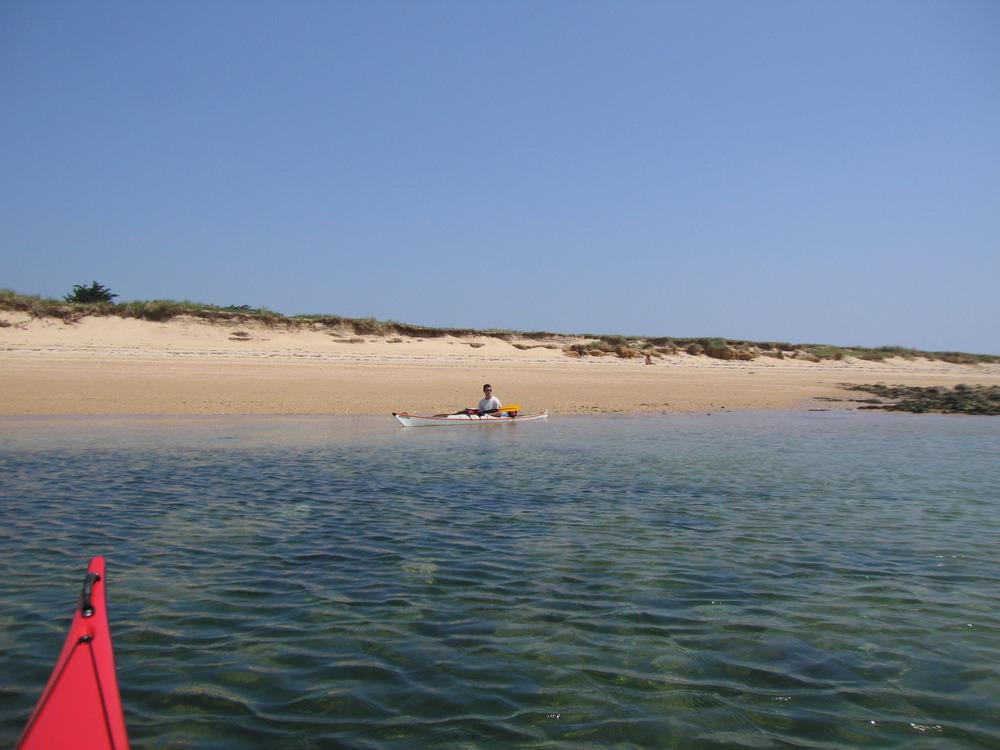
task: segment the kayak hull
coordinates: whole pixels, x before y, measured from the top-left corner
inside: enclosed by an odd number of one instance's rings
[[[472,414],[457,414],[440,416],[418,415],[411,415],[405,412],[392,414],[403,427],[432,426],[484,426],[539,421],[547,419],[548,412],[544,411],[537,414],[518,416],[514,417],[508,416],[480,415]]]
[[[90,561],[82,595],[62,650],[46,686],[16,746],[16,750],[36,750],[62,748],[81,750],[128,750],[129,746],[118,686],[110,631],[107,617],[105,587],[105,561],[103,557],[95,557]]]

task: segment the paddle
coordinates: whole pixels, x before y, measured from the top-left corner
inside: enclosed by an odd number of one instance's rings
[[[499,413],[520,411],[521,407],[518,405],[508,405],[499,409],[483,411],[483,414],[494,414]],[[464,414],[474,410],[466,409],[454,414]],[[448,414],[440,414],[434,415],[440,417],[449,416]]]
[[[483,414],[491,414],[509,412],[513,412],[520,411],[521,407],[518,405],[509,405],[497,409],[484,411]]]

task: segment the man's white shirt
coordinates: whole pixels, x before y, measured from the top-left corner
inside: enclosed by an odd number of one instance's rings
[[[489,398],[485,398],[480,401],[478,407],[479,411],[487,411],[499,409],[502,407],[501,402],[494,395]]]

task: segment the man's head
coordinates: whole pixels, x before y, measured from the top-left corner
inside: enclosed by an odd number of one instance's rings
[[[492,394],[492,386],[489,384],[484,384],[483,388],[484,396],[488,398],[493,395]]]

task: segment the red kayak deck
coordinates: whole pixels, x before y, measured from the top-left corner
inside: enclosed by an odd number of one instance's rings
[[[85,580],[81,599],[58,661],[17,745],[15,750],[32,750],[70,748],[77,750],[128,750],[129,746],[117,681],[111,636],[107,617],[105,587],[105,561],[103,557],[96,557],[91,560]]]

